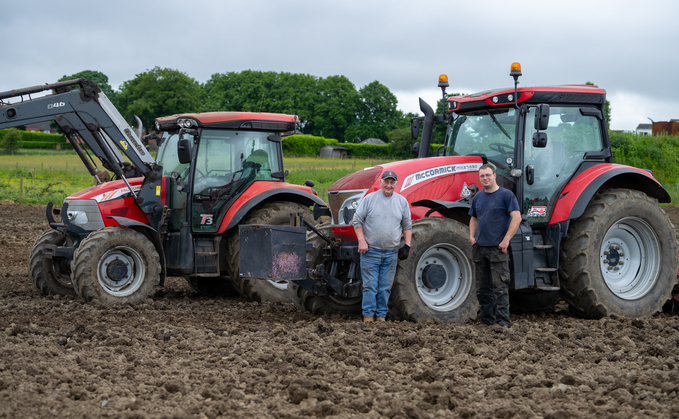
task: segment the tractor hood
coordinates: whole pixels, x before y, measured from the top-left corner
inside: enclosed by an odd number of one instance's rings
[[[100,203],[132,196],[129,189],[123,180],[118,180],[116,181],[108,182],[97,185],[91,187],[75,193],[66,198],[66,200],[83,200],[87,199],[94,200]],[[130,185],[135,192],[139,191],[143,182],[143,178],[140,177],[136,178],[129,178],[128,181]]]

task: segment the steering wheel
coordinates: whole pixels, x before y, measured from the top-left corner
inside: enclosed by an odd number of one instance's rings
[[[488,144],[489,149],[500,153],[507,156],[515,154],[514,153],[514,147],[512,147],[502,143],[492,143]]]

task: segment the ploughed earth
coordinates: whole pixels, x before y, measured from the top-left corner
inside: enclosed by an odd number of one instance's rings
[[[21,418],[75,417],[156,418],[272,417],[279,418],[315,417],[422,418],[448,417],[553,418],[588,417],[679,417],[679,316],[662,313],[648,319],[607,318],[588,321],[571,315],[563,302],[554,311],[512,316],[513,327],[505,332],[475,324],[457,324],[393,322],[364,325],[358,316],[317,317],[297,310],[293,305],[246,302],[240,299],[210,299],[196,295],[181,278],[172,278],[143,304],[109,307],[72,298],[44,298],[29,281],[26,262],[34,240],[46,229],[45,207],[1,203],[0,214],[3,225],[0,240],[0,417]],[[675,225],[679,225],[679,208],[667,207]]]

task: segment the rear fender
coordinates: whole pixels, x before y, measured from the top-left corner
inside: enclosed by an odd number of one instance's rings
[[[294,202],[306,206],[313,206],[315,203],[321,206],[327,206],[324,201],[311,193],[303,189],[294,187],[294,184],[289,187],[282,187],[266,189],[255,195],[243,194],[229,209],[222,220],[217,234],[221,234],[227,230],[234,228],[243,218],[250,211],[264,203],[271,202]]]
[[[550,219],[549,225],[567,220],[579,218],[584,212],[587,206],[597,192],[604,189],[615,188],[621,188],[639,190],[662,203],[671,203],[671,197],[663,187],[652,175],[649,171],[627,166],[615,164],[601,164],[588,169],[571,180],[564,188],[558,198]]]

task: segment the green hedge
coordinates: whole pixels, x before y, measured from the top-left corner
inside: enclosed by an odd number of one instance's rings
[[[652,171],[655,178],[669,189],[673,189],[679,181],[679,136],[662,135],[656,136],[643,136],[630,133],[622,133],[609,131],[614,163],[623,164]]]
[[[56,143],[67,144],[67,138],[63,135],[38,132],[34,132],[20,131],[22,135],[22,140],[23,144],[36,142],[41,143],[50,143],[53,145],[50,147],[45,147],[53,149]],[[0,140],[4,139],[4,136],[8,129],[0,130]],[[38,147],[26,147],[22,146],[22,148],[40,148]]]
[[[284,152],[301,156],[319,156],[321,148],[327,145],[337,145],[338,141],[334,139],[328,139],[316,136],[298,135],[292,135],[282,139],[282,145]]]

